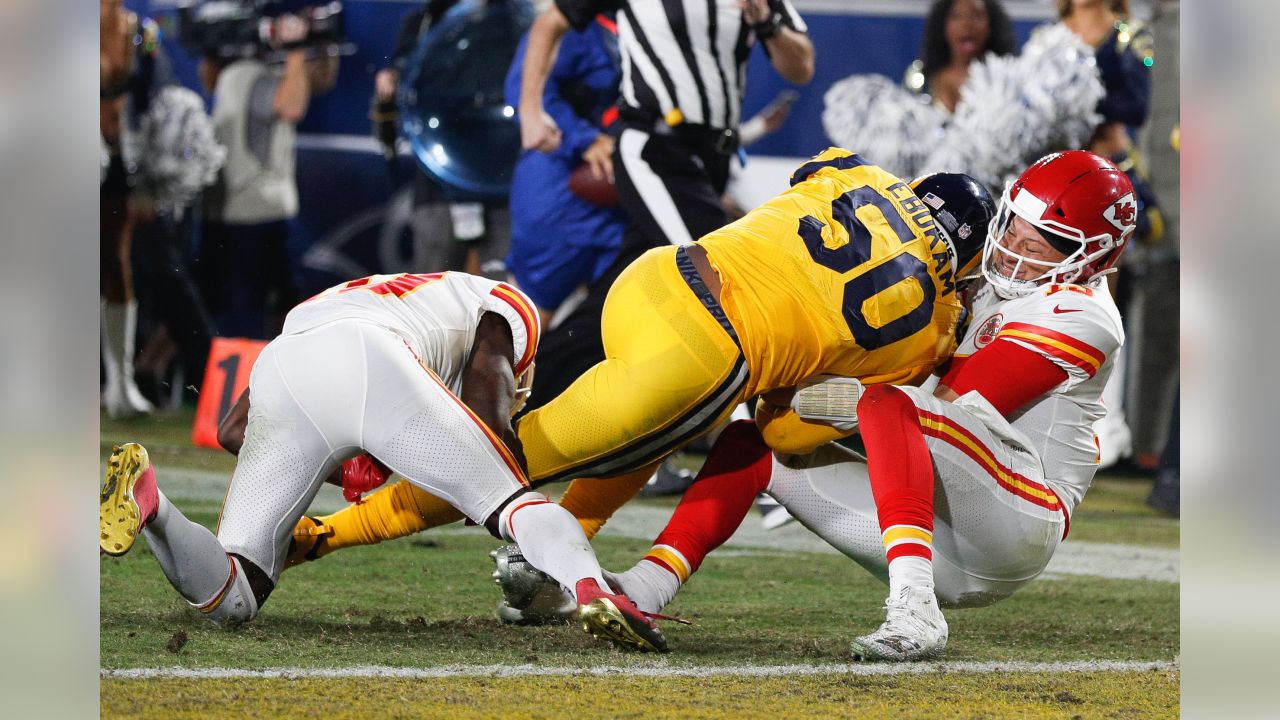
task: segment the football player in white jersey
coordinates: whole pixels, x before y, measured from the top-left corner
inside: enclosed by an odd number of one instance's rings
[[[173,587],[195,608],[217,624],[230,627],[253,619],[278,581],[295,526],[324,480],[340,474],[343,463],[365,452],[427,492],[446,500],[497,537],[519,543],[529,563],[551,576],[576,598],[584,630],[621,645],[646,650],[666,650],[662,634],[626,597],[609,591],[581,526],[569,512],[529,489],[523,453],[509,421],[522,390],[516,380],[530,373],[541,327],[531,300],[507,284],[454,272],[374,276],[340,284],[295,307],[287,316],[282,334],[266,346],[253,367],[248,390],[218,434],[238,458],[216,534],[184,517],[160,492],[145,449],[133,442],[115,449],[100,494],[100,547],[105,554],[124,555],[143,534]]]
[[[651,551],[631,570],[609,578],[643,609],[655,613],[668,603],[709,551],[730,537],[758,492],[765,489],[806,526],[890,585],[886,621],[878,630],[853,641],[853,655],[864,659],[913,660],[938,656],[949,636],[940,606],[979,607],[1003,599],[1040,574],[1068,530],[1070,515],[1087,491],[1099,461],[1092,423],[1104,414],[1101,393],[1123,340],[1120,317],[1104,282],[1134,230],[1137,207],[1128,178],[1109,161],[1085,151],[1049,155],[1031,166],[1006,192],[984,247],[981,284],[973,288],[972,321],[954,358],[934,389],[877,385],[863,388],[850,379],[831,378],[767,400],[790,405],[810,420],[862,433],[866,457],[831,443],[805,456],[773,456],[754,423],[742,421],[727,429]]]

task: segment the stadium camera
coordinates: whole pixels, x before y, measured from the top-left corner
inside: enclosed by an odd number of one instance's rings
[[[347,44],[342,3],[337,1],[319,4],[287,3],[276,0],[210,0],[179,6],[177,13],[179,42],[195,54],[227,60],[242,58],[270,56],[274,51],[282,50],[342,47]],[[289,14],[306,22],[307,34],[301,42],[286,47],[274,42],[278,35],[278,24]]]

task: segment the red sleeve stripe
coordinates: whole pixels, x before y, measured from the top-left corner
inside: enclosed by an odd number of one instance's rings
[[[1098,371],[1105,359],[1105,355],[1099,350],[1068,335],[1038,326],[1022,323],[1009,323],[1002,327],[997,335],[997,339],[1002,338],[1014,339],[1029,343],[1057,358],[1081,368],[1091,377]]]
[[[540,319],[537,311],[524,294],[504,283],[498,283],[490,293],[509,304],[526,325],[526,346],[523,353],[516,363],[514,373],[519,377],[534,359],[538,342],[540,337]]]
[[[1053,491],[1045,485],[1017,473],[997,461],[993,453],[975,436],[966,429],[945,416],[919,410],[919,422],[925,435],[942,441],[959,450],[984,469],[1005,490],[1038,506],[1055,511],[1065,511],[1059,499]]]
[[[483,433],[499,456],[520,484],[525,487],[529,487],[529,482],[523,470],[508,447],[487,425],[442,382],[436,374],[421,361],[406,342],[405,347],[414,357],[420,366],[434,382],[444,390],[447,396],[457,404]]]

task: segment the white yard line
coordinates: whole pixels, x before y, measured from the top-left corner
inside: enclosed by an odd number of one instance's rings
[[[415,668],[380,666],[358,666],[335,668],[270,668],[257,670],[233,668],[136,668],[101,670],[103,679],[226,679],[388,678],[427,679],[482,677],[589,676],[670,677],[762,677],[836,675],[872,676],[880,675],[964,673],[990,674],[999,673],[1066,673],[1180,671],[1179,663],[1175,661],[965,662],[786,665],[732,665],[709,667],[647,666],[546,667],[531,665],[450,665],[432,668]]]

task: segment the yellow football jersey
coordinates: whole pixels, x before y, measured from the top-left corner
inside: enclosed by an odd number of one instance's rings
[[[734,223],[705,236],[699,241],[722,280],[721,304],[738,333],[751,373],[749,395],[794,385],[816,374],[832,374],[859,378],[868,383],[918,384],[954,350],[956,328],[962,313],[945,242],[939,237],[928,209],[903,181],[846,150],[830,148],[799,168],[791,179],[792,187]]]

